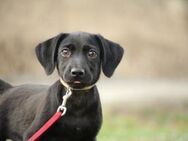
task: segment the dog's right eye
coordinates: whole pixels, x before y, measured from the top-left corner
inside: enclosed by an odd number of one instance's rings
[[[71,52],[70,49],[66,48],[61,51],[61,55],[66,58],[70,57],[71,56]]]

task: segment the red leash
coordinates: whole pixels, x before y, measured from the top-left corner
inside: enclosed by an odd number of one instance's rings
[[[36,141],[50,128],[57,120],[61,118],[62,113],[61,112],[57,112],[42,126],[31,138],[30,137],[28,141]]]
[[[66,93],[63,97],[63,99],[62,103],[58,108],[56,113],[42,126],[33,136],[28,139],[28,141],[38,141],[39,139],[51,126],[64,115],[65,115],[66,111],[67,110],[65,106],[66,106],[67,99],[71,96],[72,92],[70,88],[68,88]]]

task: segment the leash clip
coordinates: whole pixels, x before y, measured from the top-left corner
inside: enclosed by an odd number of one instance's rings
[[[59,106],[57,110],[57,112],[61,112],[62,113],[61,116],[64,116],[67,110],[67,108],[63,106]]]
[[[65,115],[67,110],[66,105],[67,101],[72,94],[71,88],[68,88],[65,95],[63,97],[62,104],[58,107],[57,112],[61,112],[62,113],[61,116]]]

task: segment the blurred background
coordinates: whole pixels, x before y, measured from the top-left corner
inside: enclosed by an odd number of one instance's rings
[[[125,49],[125,54],[113,77],[110,80],[102,76],[98,84],[104,113],[104,123],[101,131],[98,137],[98,141],[187,141],[188,139],[188,50],[188,0],[95,0],[91,1],[85,0],[31,0],[33,1],[19,0],[15,1],[9,0],[0,0],[0,77],[15,85],[19,85],[25,83],[38,83],[51,84],[59,78],[55,74],[47,77],[43,69],[40,65],[35,56],[34,48],[37,44],[62,32],[84,31],[94,33],[99,33],[108,39],[118,43]]]

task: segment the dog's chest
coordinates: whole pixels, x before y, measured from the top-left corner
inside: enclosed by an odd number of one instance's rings
[[[95,111],[95,115],[94,116],[92,111],[91,113],[84,110],[79,110],[73,113],[67,111],[67,114],[60,119],[49,131],[48,135],[50,136],[48,137],[53,137],[55,136],[61,138],[66,138],[74,140],[97,136],[96,135],[100,127],[101,122],[97,111]],[[72,139],[73,138],[75,139]]]
[[[73,94],[67,102],[67,113],[55,124],[53,126],[48,132],[47,134],[46,134],[48,138],[54,137],[54,136],[58,138],[64,138],[68,140],[74,140],[85,139],[95,137],[100,127],[101,123],[101,117],[100,113],[101,113],[100,109],[98,107],[98,99],[95,99],[93,96],[95,95],[76,95],[75,97]]]
[[[48,132],[45,137],[49,139],[49,138],[54,137],[61,139],[65,138],[66,139],[76,140],[83,139],[88,137],[88,135],[91,136],[95,136],[97,132],[97,131],[96,127],[93,126],[96,126],[92,124],[92,120],[84,117],[82,118],[76,117],[78,118],[72,117],[62,117],[62,119],[55,124]]]

